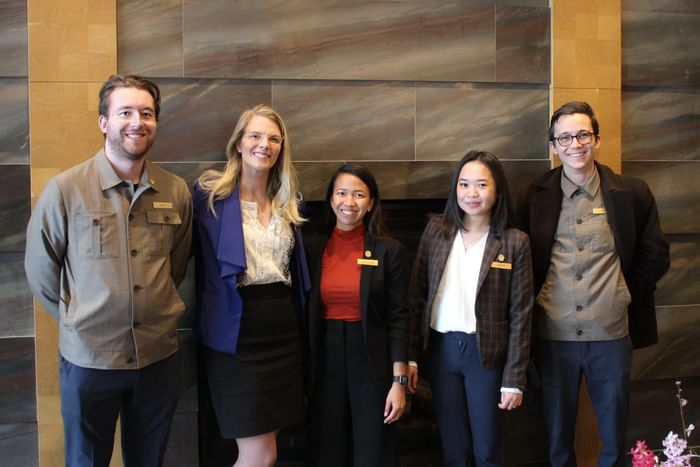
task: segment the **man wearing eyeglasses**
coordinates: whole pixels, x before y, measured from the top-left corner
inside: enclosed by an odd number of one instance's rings
[[[658,341],[654,297],[657,282],[669,268],[669,246],[661,231],[656,203],[648,186],[642,180],[616,174],[610,168],[595,161],[596,152],[601,142],[598,121],[590,105],[584,102],[569,102],[557,109],[551,117],[549,134],[550,146],[560,159],[561,166],[548,172],[522,190],[518,205],[518,226],[530,235],[532,252],[536,301],[533,328],[536,339],[533,354],[542,385],[545,417],[549,440],[549,458],[552,466],[575,466],[574,438],[581,377],[585,376],[588,391],[597,416],[602,444],[598,466],[625,465],[625,434],[628,410],[632,349],[652,345]]]

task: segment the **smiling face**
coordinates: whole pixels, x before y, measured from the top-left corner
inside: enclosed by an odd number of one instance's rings
[[[573,180],[588,180],[593,175],[594,167],[595,152],[600,144],[600,137],[594,136],[592,140],[585,144],[581,144],[577,138],[573,138],[572,142],[569,146],[565,147],[556,141],[550,141],[550,148],[557,154],[563,166],[564,172]],[[590,117],[582,113],[576,113],[569,115],[563,115],[554,123],[554,137],[558,138],[565,135],[573,136],[578,134],[582,131],[594,133]]]
[[[477,160],[465,163],[461,170],[457,182],[456,192],[457,202],[459,206],[464,212],[466,216],[491,219],[491,211],[497,199],[498,194],[495,181],[490,171],[485,164]]]
[[[236,147],[241,156],[241,171],[264,172],[269,172],[275,165],[279,156],[283,142],[283,138],[279,127],[274,121],[259,115],[254,115],[247,125]]]
[[[336,227],[341,230],[348,231],[353,229],[362,224],[365,215],[372,209],[374,202],[370,195],[369,188],[361,179],[354,175],[346,173],[341,173],[336,179],[334,183],[333,192],[330,202],[331,207],[336,217]]]
[[[128,87],[120,87],[113,90],[109,97],[109,104],[107,116],[101,115],[98,120],[101,131],[106,135],[105,146],[105,151],[109,157],[117,159],[139,160],[144,157],[155,141],[157,129],[153,98],[146,90]]]

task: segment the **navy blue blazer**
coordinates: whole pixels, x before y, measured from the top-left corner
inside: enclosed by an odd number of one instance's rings
[[[610,227],[615,239],[615,247],[632,300],[628,308],[629,324],[629,335],[635,348],[642,348],[657,343],[658,337],[654,295],[656,284],[670,266],[669,244],[662,234],[657,207],[653,195],[645,182],[640,179],[616,174],[608,167],[596,162],[601,182],[600,187]],[[561,210],[562,197],[561,182],[562,166],[551,170],[523,189],[518,198],[518,227],[530,236],[536,296],[544,283],[551,261],[551,253]]]
[[[207,193],[203,191],[199,184],[195,184],[193,194],[194,222],[193,234],[194,240],[197,303],[194,322],[194,334],[200,342],[211,348],[222,352],[235,353],[237,346],[243,303],[236,287],[238,274],[246,270],[246,262],[238,184],[229,197],[214,201],[215,217],[209,209]],[[295,243],[290,265],[292,280],[300,323],[305,321],[303,314],[306,294],[310,289],[310,280],[300,230],[294,227]]]

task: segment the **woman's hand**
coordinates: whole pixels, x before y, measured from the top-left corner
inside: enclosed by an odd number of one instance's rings
[[[384,416],[385,416],[384,423],[389,424],[395,422],[403,415],[406,405],[406,399],[404,387],[398,383],[393,383],[387,396],[385,405]]]
[[[408,369],[408,375],[407,391],[412,394],[415,394],[417,386],[419,380],[418,371],[418,367],[414,365],[409,364]]]
[[[497,407],[503,410],[512,410],[518,408],[522,404],[523,394],[521,393],[502,391],[501,394],[501,400]]]

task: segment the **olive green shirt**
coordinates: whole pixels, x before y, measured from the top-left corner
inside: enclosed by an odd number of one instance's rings
[[[138,185],[125,181],[118,177],[102,150],[92,158],[69,169],[50,180],[38,200],[28,225],[25,264],[28,280],[33,293],[46,309],[59,323],[59,347],[63,358],[78,366],[101,369],[133,369],[142,368],[172,355],[177,349],[177,321],[186,308],[176,289],[185,274],[191,247],[192,200],[185,181],[146,160]]]
[[[538,336],[546,339],[572,341],[595,341],[616,339],[628,335],[627,310],[631,298],[615,248],[615,240],[610,227],[600,188],[600,178],[597,170],[593,178],[584,186],[580,187],[569,180],[562,171],[561,186],[563,193],[561,210],[551,258],[551,263],[544,283],[536,300],[545,313],[537,319]]]

